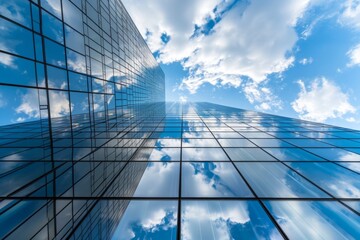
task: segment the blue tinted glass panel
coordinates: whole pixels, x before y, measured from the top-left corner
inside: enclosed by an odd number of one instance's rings
[[[334,201],[265,201],[266,206],[289,238],[292,239],[358,239],[360,236],[360,218],[354,213],[338,202]]]
[[[258,148],[225,148],[226,153],[228,154],[231,160],[236,161],[243,161],[241,160],[250,161],[278,161],[264,151]]]
[[[246,139],[218,139],[218,140],[222,147],[256,147],[253,143]]]
[[[46,61],[47,63],[64,68],[65,66],[65,52],[64,47],[50,40],[45,39],[45,43]]]
[[[4,83],[15,84],[30,86],[36,86],[35,64],[31,61],[4,53],[0,53],[0,82]],[[20,68],[23,71],[19,71]]]
[[[63,34],[63,26],[62,22],[58,19],[54,17],[48,13],[44,11],[42,11],[42,24],[43,34],[48,37],[55,41],[56,41],[62,44],[64,43]]]
[[[343,198],[360,198],[360,186],[359,175],[342,167],[329,162],[317,163],[312,163],[288,162],[289,165],[314,182],[319,186],[330,193],[336,197]]]
[[[269,153],[275,157],[279,160],[284,161],[324,161],[324,159],[308,152],[298,148],[264,148],[262,149]]]
[[[258,146],[261,147],[294,147],[294,146],[287,143],[281,140],[277,139],[252,139],[250,140]]]
[[[292,170],[288,168],[281,163],[277,163],[273,162],[269,163],[241,163],[237,162],[236,166],[240,171],[253,189],[259,197],[265,197],[304,198],[315,198],[320,197],[325,198],[329,196]]]
[[[34,59],[33,37],[32,33],[28,30],[2,18],[0,18],[0,42],[1,42],[0,46],[0,50],[20,55],[29,58]],[[1,63],[5,64],[10,65],[9,60],[3,60],[2,58]]]
[[[53,14],[59,18],[61,18],[61,10],[62,12],[60,0],[41,0],[41,6],[45,9]]]
[[[134,197],[177,197],[179,188],[179,171],[180,173],[179,163],[168,163],[156,162],[148,163],[134,194]],[[132,164],[142,164],[140,163],[129,163]]]
[[[182,142],[182,147],[220,147],[220,146],[215,139],[192,139],[185,138]]]
[[[225,239],[283,239],[278,231],[258,202],[254,201],[182,201],[181,205],[182,209],[181,216],[181,235],[182,239],[212,240]]]
[[[47,67],[48,87],[52,88],[61,89],[68,89],[67,74],[67,72],[63,69],[58,68],[50,66],[47,66]]]
[[[1,9],[0,14],[16,22],[29,28],[31,28],[31,24],[30,3],[29,1],[17,0],[13,0],[9,1],[2,1],[1,4]]]
[[[186,197],[248,197],[252,196],[250,191],[235,168],[232,163],[214,162],[194,162],[190,163],[182,163],[182,195]]]
[[[228,160],[228,158],[224,152],[221,148],[183,148],[182,151],[182,160],[187,161],[219,161]]]
[[[125,212],[112,237],[113,240],[143,239],[176,239],[177,223],[177,207],[178,203],[175,201],[131,201],[127,207]]]
[[[306,150],[315,154],[328,160],[333,161],[360,161],[360,155],[343,149],[337,148],[308,148]]]

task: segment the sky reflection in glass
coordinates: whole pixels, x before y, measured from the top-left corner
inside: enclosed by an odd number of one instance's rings
[[[258,202],[254,201],[182,201],[181,226],[181,239],[186,240],[207,240],[230,239],[283,239]]]
[[[338,202],[326,201],[265,201],[265,204],[278,223],[290,239],[359,239],[360,235],[360,217],[342,205]]]
[[[253,196],[235,168],[232,163],[222,162],[191,162],[182,164],[182,195],[185,197],[249,197]]]
[[[177,221],[177,201],[135,201],[130,201],[130,202],[113,236],[112,240],[126,240],[133,239],[131,240],[144,239],[176,239]]]
[[[290,198],[315,198],[320,197],[325,198],[330,197],[318,188],[317,188],[308,181],[295,172],[280,163],[273,162],[269,163],[264,162],[260,163],[242,163],[239,162],[235,163],[237,167],[244,176],[259,197],[267,197]]]
[[[324,189],[336,197],[343,198],[360,198],[360,180],[359,174],[354,173],[342,167],[329,162],[319,163],[313,163],[287,162],[287,164],[292,167]]]
[[[135,197],[175,197],[178,195],[179,177],[179,163],[150,162],[148,163],[134,194]],[[137,163],[129,163],[132,164],[139,164]]]

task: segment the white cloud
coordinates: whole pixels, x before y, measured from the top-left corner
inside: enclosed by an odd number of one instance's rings
[[[247,203],[244,201],[240,202],[230,201],[222,202],[220,206],[217,202],[205,201],[201,203],[193,201],[188,201],[183,204],[182,217],[183,220],[181,228],[183,240],[194,239],[211,239],[228,240],[232,239],[232,235],[230,231],[230,228],[227,222],[242,224],[247,224],[250,220],[249,212]]]
[[[179,99],[179,101],[184,103],[187,102],[188,97],[186,96],[180,96]]]
[[[309,58],[304,58],[300,60],[299,59],[299,63],[303,65],[307,65],[313,63],[313,58],[311,57]]]
[[[344,6],[344,11],[343,11],[341,16],[340,17],[340,22],[351,27],[352,28],[360,28],[360,1],[358,0],[346,0],[346,1],[343,6]]]
[[[179,169],[179,165],[176,163],[170,163],[154,162],[148,164],[146,169],[142,176],[141,180],[138,185],[134,194],[135,197],[146,197],[167,196],[172,196],[174,192],[172,188],[177,182]],[[156,179],[157,185],[155,187],[154,183],[154,179]]]
[[[17,66],[14,63],[15,60],[13,56],[11,56],[11,55],[0,52],[0,64],[2,64],[6,66],[11,68],[15,68],[16,70]],[[3,42],[2,44],[0,41],[0,49],[7,51],[9,51],[7,47],[6,47]]]
[[[300,92],[297,99],[291,103],[293,109],[298,113],[300,118],[303,119],[317,121],[324,121],[330,118],[334,118],[341,117],[348,113],[354,113],[356,110],[354,106],[349,102],[348,95],[345,93],[337,86],[325,78],[321,78],[319,79],[315,79],[307,89],[303,81],[299,80],[298,82],[301,88]]]
[[[22,117],[20,117],[16,119],[17,120],[15,121],[20,123],[25,121],[26,119]]]
[[[181,1],[175,0],[161,0],[157,1],[137,0],[125,0],[123,2],[129,12],[134,20],[140,32],[147,41],[150,48],[153,52],[160,50],[161,52],[161,61],[167,63],[175,61],[179,61],[191,55],[196,48],[194,44],[189,41],[194,31],[194,24],[203,25],[206,17],[213,15],[212,11],[222,0],[210,0],[206,1],[200,0],[185,0]],[[162,34],[166,34],[170,37],[170,41],[165,45],[161,39]]]
[[[349,67],[356,66],[360,66],[360,42],[359,44],[350,49],[347,53],[347,55],[350,59],[350,62],[346,65]]]
[[[187,89],[194,94],[204,83],[219,86],[241,87],[243,77],[248,77],[258,84],[265,80],[269,74],[280,73],[292,66],[295,59],[292,55],[293,48],[298,39],[297,33],[294,28],[309,4],[309,0],[303,1],[294,0],[284,1],[268,1],[254,0],[249,3],[243,2],[236,3],[231,9],[227,9],[234,1],[211,0],[207,1],[197,0],[187,0],[183,1],[171,0],[148,1],[144,0],[124,0],[124,4],[131,14],[136,24],[153,52],[158,51],[160,62],[167,63],[180,61],[184,68],[189,71],[189,76],[182,81],[180,89]],[[194,33],[195,25],[206,30],[205,24],[210,20],[216,23],[209,34],[203,34],[199,31]],[[161,42],[161,37],[164,33],[170,37],[167,43]],[[267,100],[260,108],[269,109],[272,104]]]
[[[354,117],[350,117],[345,119],[347,120],[345,121],[350,122],[356,122],[356,119]]]
[[[131,201],[128,206],[112,238],[113,239],[121,240],[130,239],[137,239],[141,236],[137,236],[139,233],[139,231],[133,227],[138,225],[145,232],[149,233],[165,231],[176,226],[177,222],[177,203],[174,201]],[[142,233],[140,230],[140,234]]]
[[[24,94],[21,98],[21,104],[15,109],[16,113],[20,114],[21,113],[25,114],[29,118],[39,118],[40,116],[39,102],[37,90],[33,89],[29,89],[26,94]]]
[[[86,73],[86,66],[85,59],[84,57],[80,55],[75,53],[76,52],[68,52],[67,58],[68,56],[67,62],[69,69],[82,73]]]
[[[271,110],[273,108],[281,109],[282,107],[282,102],[274,95],[270,89],[266,87],[260,86],[262,84],[258,84],[254,82],[250,82],[245,85],[243,91],[245,95],[249,102],[253,104],[258,104],[254,107],[258,110],[267,111],[267,110]]]
[[[349,211],[341,206],[330,201],[318,202],[319,203],[308,201],[269,201],[267,203],[272,214],[290,239],[344,239],[351,238],[351,234],[340,228],[336,228],[325,213],[333,214],[340,219],[349,219]]]
[[[23,16],[25,15],[23,14],[28,14],[28,12],[26,12],[23,10],[27,8],[22,8],[21,4],[22,5],[21,0],[14,0],[10,1],[2,1],[0,7],[0,15],[6,16],[7,17],[15,21],[23,24],[26,25],[28,24]]]
[[[54,12],[58,14],[59,15],[61,15],[61,6],[59,1],[57,0],[45,0],[44,2],[45,6],[47,3],[49,6],[53,11]]]
[[[50,91],[49,95],[50,101],[50,113],[52,118],[61,117],[69,114],[70,112],[70,108],[69,101],[67,97],[67,93],[62,91]],[[71,108],[73,108],[73,104],[71,104]]]
[[[23,121],[29,119],[36,118],[40,118],[39,97],[37,90],[33,89],[29,89],[25,94],[21,96],[21,103],[15,110],[17,114],[25,114],[28,118],[20,117],[16,120]],[[49,97],[50,101],[50,113],[52,118],[61,117],[69,114],[70,110],[69,101],[66,92],[58,91],[50,91]],[[46,100],[44,99],[40,101],[41,102],[46,102]],[[46,96],[40,95],[40,99]],[[73,103],[70,107],[73,108]]]

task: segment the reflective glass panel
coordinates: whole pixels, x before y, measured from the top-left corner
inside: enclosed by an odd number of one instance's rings
[[[360,217],[336,201],[265,201],[266,206],[289,238],[292,239],[357,239],[360,235]]]
[[[181,206],[182,211],[181,212],[181,235],[182,239],[212,240],[225,239],[283,239],[278,231],[258,202],[254,201],[182,201]]]
[[[113,240],[143,239],[176,239],[177,223],[177,201],[130,201],[112,237]]]
[[[182,164],[182,195],[185,197],[247,197],[252,196],[250,191],[231,162],[191,162]]]
[[[229,159],[221,148],[183,148],[182,151],[182,160],[187,161],[225,161]]]
[[[262,150],[258,148],[225,148],[226,153],[228,154],[231,160],[236,161],[244,161],[242,160],[249,161],[275,161],[277,160]]]
[[[236,166],[259,197],[306,198],[327,198],[329,196],[292,170],[288,168],[281,163],[272,162],[268,163],[264,162],[260,163],[243,163],[237,162]]]
[[[342,167],[329,162],[317,163],[313,163],[287,162],[290,166],[294,168],[306,177],[315,182],[319,186],[330,193],[336,197],[343,198],[360,198],[360,186],[359,175]]]

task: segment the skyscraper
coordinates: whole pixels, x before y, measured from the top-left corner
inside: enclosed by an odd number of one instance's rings
[[[0,238],[19,239],[104,238],[108,239],[127,205],[127,201],[105,202],[99,201],[102,196],[132,196],[145,168],[144,164],[128,166],[125,175],[120,174],[125,165],[153,129],[145,123],[154,122],[152,115],[164,112],[164,74],[120,1],[116,0],[89,1],[73,0],[17,0],[13,1],[1,1],[0,12],[0,130],[1,140],[0,159],[0,190],[1,194]]]
[[[360,131],[205,103],[164,103],[164,74],[119,0],[52,0],[30,1],[20,0],[1,3],[0,68],[0,145],[0,238],[13,239],[244,239],[358,239],[360,235]]]

